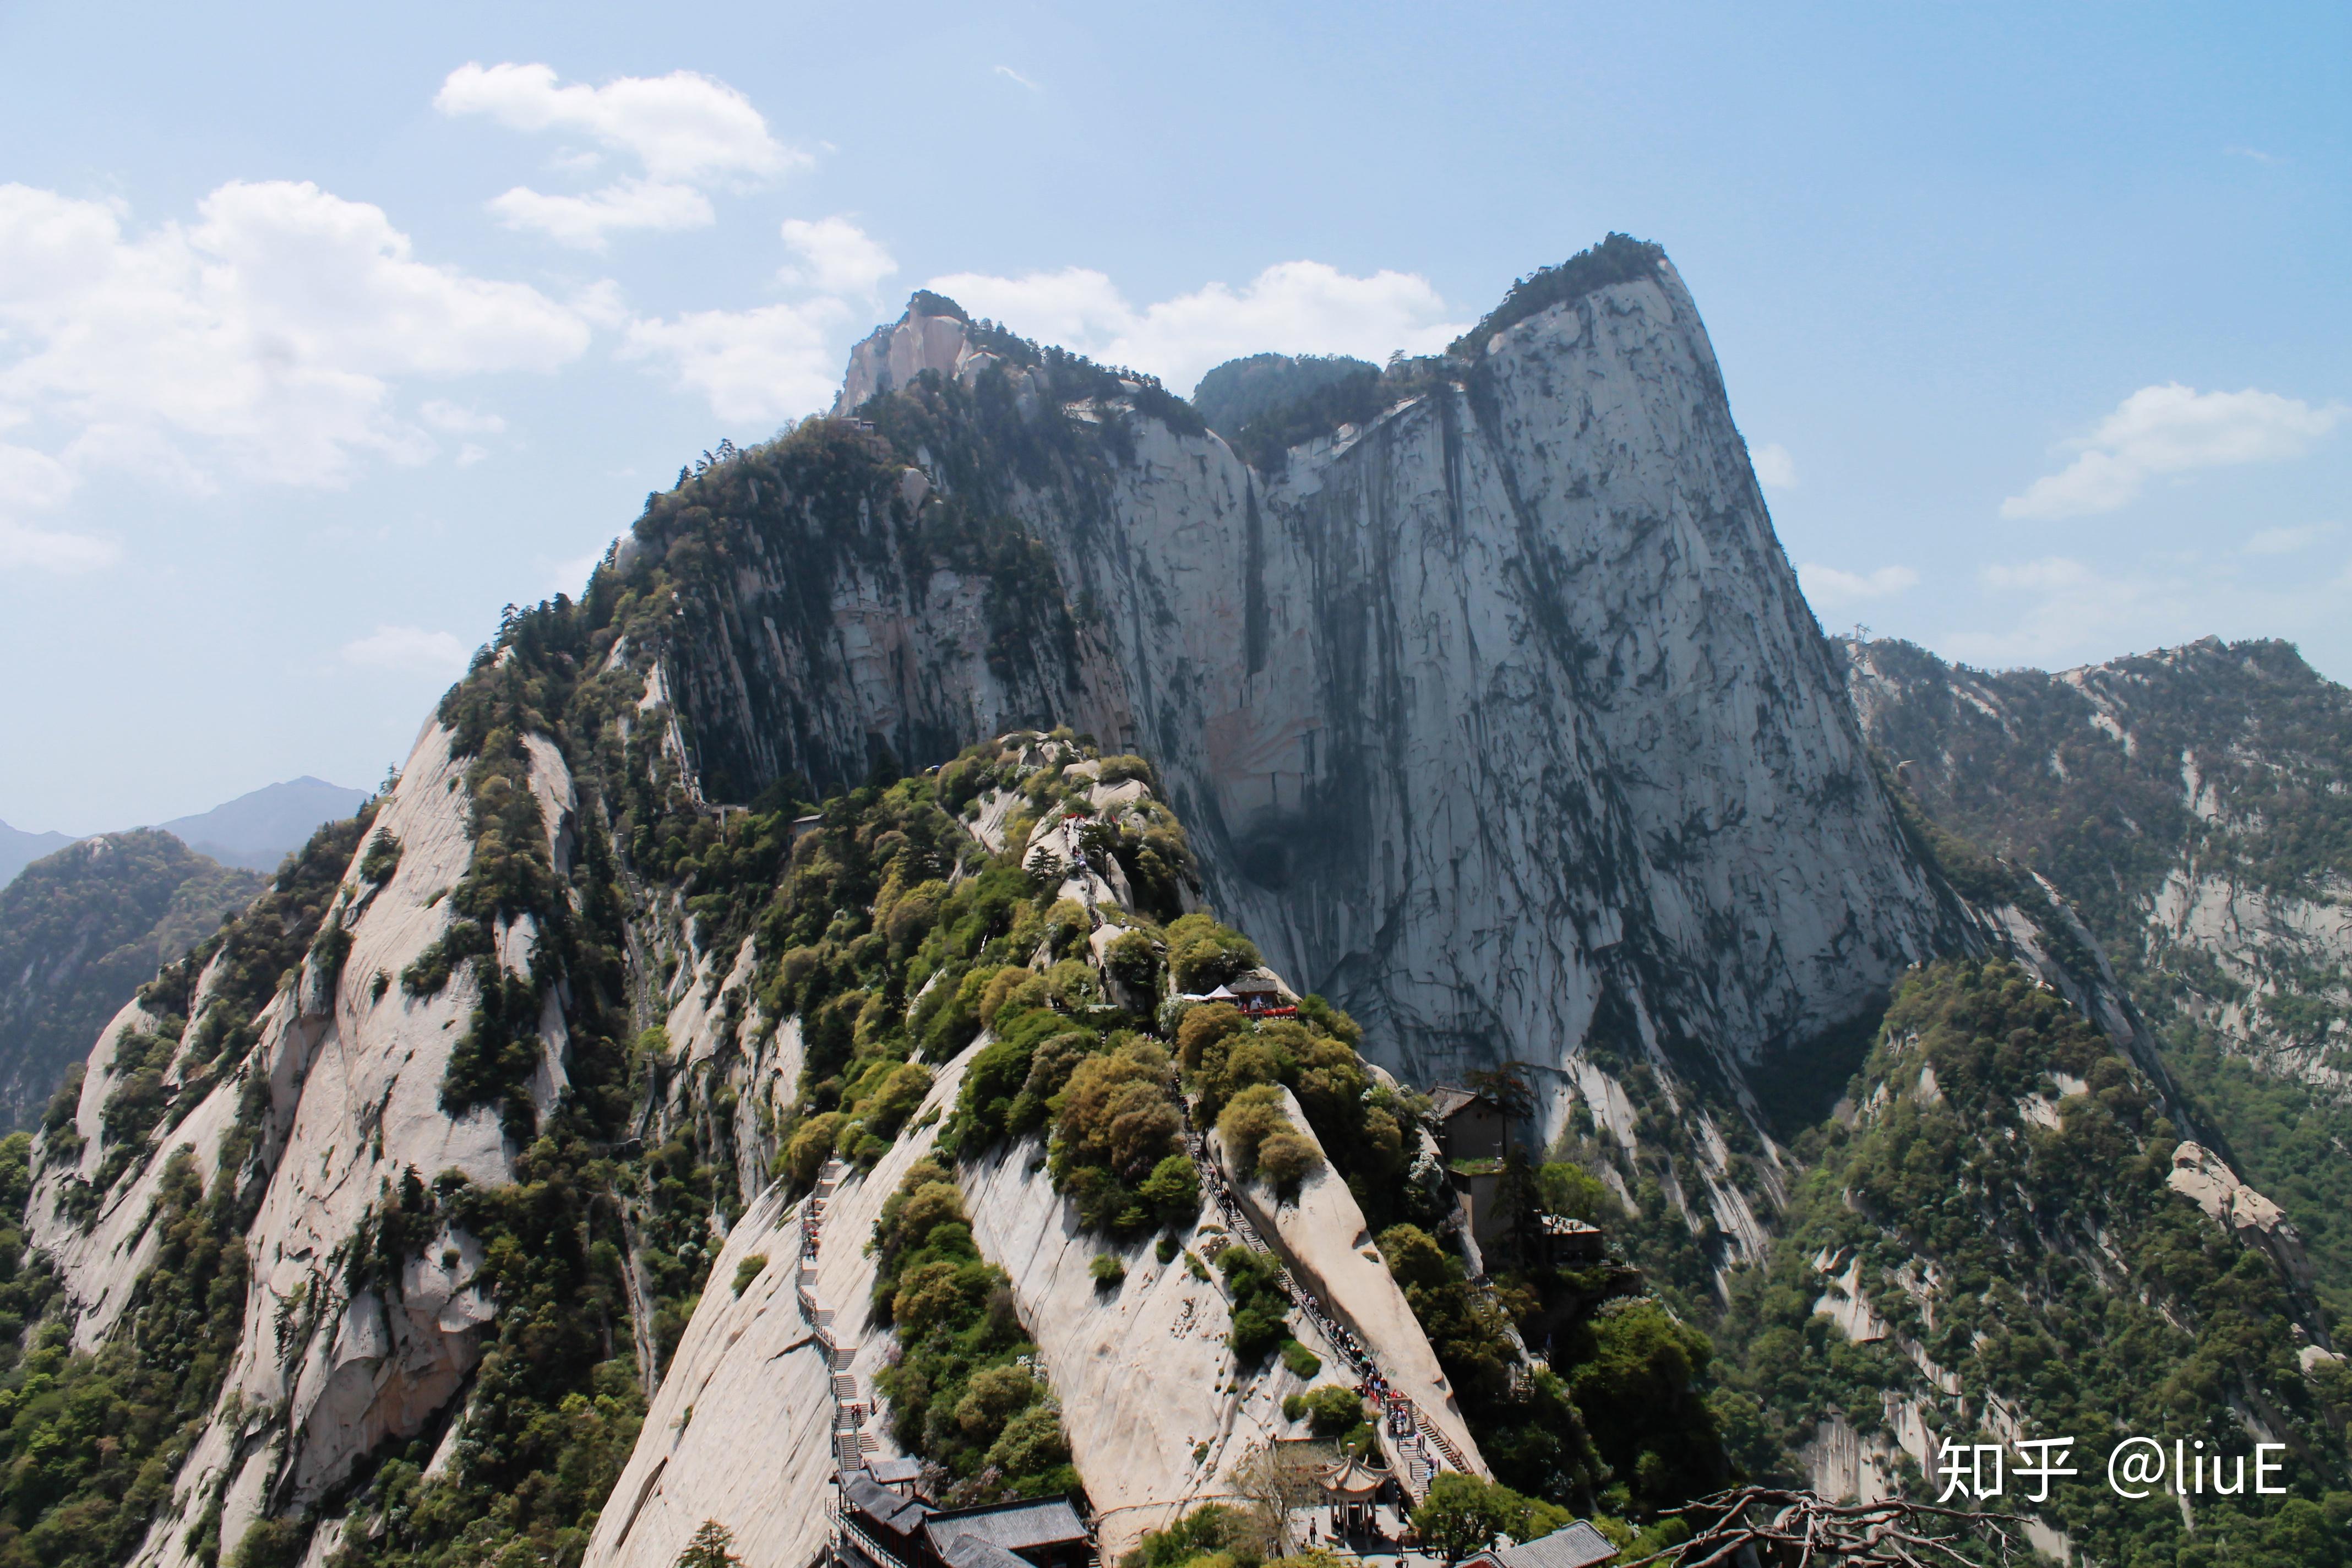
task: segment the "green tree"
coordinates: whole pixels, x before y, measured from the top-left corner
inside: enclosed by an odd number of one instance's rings
[[[1423,1503],[1412,1512],[1412,1519],[1425,1546],[1441,1553],[1448,1563],[1493,1545],[1501,1535],[1527,1541],[1563,1527],[1570,1518],[1564,1510],[1527,1498],[1507,1487],[1459,1472],[1444,1470],[1433,1479]]]
[[[732,1551],[734,1541],[731,1530],[714,1520],[706,1520],[698,1528],[675,1563],[674,1568],[739,1568],[743,1560]]]

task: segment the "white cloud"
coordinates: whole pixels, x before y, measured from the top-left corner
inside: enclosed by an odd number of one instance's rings
[[[0,506],[12,509],[44,510],[62,503],[77,485],[77,477],[71,468],[47,454],[29,447],[0,444]]]
[[[2021,495],[2005,500],[2000,510],[2004,517],[2053,520],[2113,510],[2137,498],[2150,477],[2221,466],[2285,459],[2300,455],[2337,424],[2346,411],[2338,405],[2320,406],[2258,390],[2201,394],[2178,383],[2147,386],[2130,395],[2088,437],[2071,444],[2080,454],[2064,470],[2040,478]]]
[[[594,325],[616,330],[625,325],[631,318],[624,292],[616,279],[604,279],[574,290],[568,301],[571,310]]]
[[[372,634],[345,643],[340,651],[346,662],[376,668],[428,673],[453,672],[463,668],[471,658],[471,649],[454,634],[404,626],[379,625]]]
[[[1793,489],[1798,485],[1797,470],[1791,455],[1786,447],[1776,442],[1750,449],[1751,463],[1758,480],[1764,487],[1781,489]]]
[[[37,449],[0,443],[0,569],[28,568],[68,574],[100,569],[121,559],[121,548],[111,542],[76,533],[40,528],[17,521],[11,514],[47,510],[63,504],[79,484],[74,468]]]
[[[2275,166],[2287,161],[2279,155],[2248,146],[2233,145],[2224,149],[2227,155],[2243,158],[2266,166]]]
[[[56,460],[79,472],[100,467],[127,468],[197,489],[213,488],[220,470],[272,482],[328,486],[346,481],[362,455],[420,463],[436,449],[425,431],[394,412],[394,383],[559,368],[585,352],[591,328],[579,315],[525,284],[486,279],[416,259],[411,241],[375,205],[342,200],[309,184],[230,182],[205,197],[194,225],[169,223],[134,233],[121,204],[82,200],[18,184],[0,185],[0,408],[21,409],[52,429]]]
[[[779,279],[826,294],[873,297],[883,279],[898,270],[898,264],[884,247],[845,217],[836,216],[816,220],[790,219],[782,224],[782,237],[788,250],[800,258],[799,264],[782,268]]]
[[[591,250],[604,249],[610,233],[616,230],[674,231],[706,226],[715,222],[715,212],[707,196],[689,185],[628,178],[582,195],[548,195],[522,186],[514,187],[486,204],[508,228],[541,233],[560,243]]]
[[[1192,292],[1139,308],[1131,305],[1104,273],[1077,268],[1012,278],[961,273],[935,279],[928,287],[952,298],[976,315],[993,317],[1016,331],[1079,350],[1097,359],[1155,374],[1179,393],[1189,393],[1203,372],[1232,357],[1267,350],[1294,353],[1347,353],[1380,361],[1397,349],[1412,354],[1437,351],[1463,331],[1425,278],[1390,270],[1358,278],[1318,261],[1293,261],[1269,267],[1239,290],[1216,281]]]
[[[2183,644],[2210,634],[2226,637],[2326,636],[2341,626],[2346,604],[2352,601],[2352,571],[2339,567],[2249,576],[2234,563],[2180,556],[2141,556],[2131,567],[2112,572],[2077,559],[2056,557],[1985,567],[1980,577],[1990,590],[1981,612],[1991,626],[1946,634],[1937,645],[1948,656],[1995,668],[2028,664],[2053,669],[2121,653]]]
[[[952,274],[933,279],[926,287],[954,299],[974,316],[991,318],[1027,336],[1073,348],[1108,340],[1135,320],[1136,313],[1107,274],[1090,269],[1070,268],[1054,272],[1031,272],[1017,279],[973,273]]]
[[[718,79],[682,69],[659,78],[619,78],[601,87],[559,86],[554,69],[546,64],[483,66],[470,62],[449,74],[434,103],[444,114],[486,114],[511,129],[530,132],[565,131],[585,134],[607,148],[635,156],[654,178],[702,182],[719,176],[772,176],[808,161],[807,156],[775,141],[763,118],[742,93]]]
[[[25,567],[68,574],[101,569],[116,563],[122,554],[120,546],[111,542],[77,533],[40,529],[0,519],[0,569]]]
[[[424,403],[419,409],[419,417],[427,425],[437,430],[456,435],[500,434],[507,428],[504,418],[494,414],[486,414],[441,398]]]
[[[2283,526],[2262,529],[2249,536],[2242,547],[2245,553],[2259,555],[2279,555],[2295,552],[2338,531],[2336,525],[2324,523],[2297,526]]]
[[[665,365],[677,388],[705,395],[717,417],[731,421],[772,421],[828,405],[836,388],[841,355],[837,334],[850,312],[836,300],[821,299],[797,304],[779,304],[741,311],[714,310],[685,313],[676,318],[636,321],[628,327],[621,353],[624,357]]]
[[[1807,562],[1797,568],[1807,600],[1816,606],[1832,606],[1886,597],[1916,586],[1919,580],[1917,573],[1909,567],[1893,564],[1864,574]]]
[[[994,73],[1010,80],[1017,85],[1033,92],[1042,91],[1040,85],[1010,67],[999,64],[993,68]]]
[[[489,207],[508,226],[541,232],[562,244],[601,249],[611,233],[622,230],[669,231],[707,226],[716,219],[704,188],[768,180],[813,163],[809,154],[776,141],[760,112],[740,91],[716,79],[683,69],[659,78],[624,77],[597,87],[559,84],[554,69],[546,64],[467,64],[450,73],[435,99],[435,107],[446,115],[481,114],[518,132],[580,134],[641,164],[645,176],[623,178],[580,195],[549,195],[520,185],[493,199]],[[576,149],[559,152],[556,163],[566,172],[587,173],[599,162]]]

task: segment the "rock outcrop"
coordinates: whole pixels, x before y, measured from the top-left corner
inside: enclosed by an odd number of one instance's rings
[[[1077,380],[927,301],[859,347],[843,401],[904,447],[906,482],[867,518],[903,563],[886,569],[784,519],[719,515],[731,587],[660,655],[706,777],[747,795],[771,776],[852,781],[885,749],[904,763],[935,762],[977,733],[1053,718],[1152,756],[1204,862],[1210,902],[1255,936],[1276,965],[1365,1019],[1391,1067],[1423,1083],[1512,1059],[1533,1067],[1553,1131],[1574,1096],[1569,1069],[1597,1032],[1640,1050],[1683,1043],[1740,1064],[1796,1049],[1860,1011],[1904,965],[1971,938],[1965,919],[1909,847],[1868,763],[1840,679],[1773,534],[1695,306],[1662,257],[1633,277],[1535,310],[1403,381],[1383,413],[1291,449],[1278,472],[1258,472],[1153,388],[1090,371]],[[1046,549],[1067,619],[1020,620],[968,572],[904,565],[910,538],[948,505],[1009,518]]]
[[[2287,1278],[2306,1289],[2313,1283],[2313,1270],[2295,1228],[2277,1204],[2244,1183],[2216,1153],[2193,1142],[2183,1142],[2175,1148],[2167,1184],[2173,1191],[2191,1200],[2225,1230],[2272,1257]]]
[[[1147,1244],[1121,1251],[1127,1274],[1113,1289],[1097,1286],[1088,1267],[1106,1243],[1079,1230],[1070,1203],[1053,1189],[1037,1141],[1022,1139],[963,1165],[958,1173],[982,1252],[1008,1269],[1024,1319],[1058,1396],[1075,1461],[1097,1514],[1105,1561],[1114,1562],[1150,1531],[1202,1502],[1246,1503],[1234,1476],[1269,1439],[1300,1435],[1281,1413],[1282,1400],[1306,1387],[1276,1357],[1254,1371],[1240,1370],[1224,1341],[1232,1318],[1220,1286],[1192,1274],[1181,1255],[1162,1265]],[[1337,1353],[1307,1324],[1294,1331],[1328,1366]],[[1189,1249],[1202,1243],[1197,1225],[1181,1239]]]

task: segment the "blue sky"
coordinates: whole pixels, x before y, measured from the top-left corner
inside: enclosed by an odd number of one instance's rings
[[[2288,637],[2339,680],[2352,662],[2352,12],[2339,6],[491,6],[135,8],[0,3],[0,819],[78,833],[173,816],[299,773],[366,785],[394,762],[501,604],[572,588],[646,494],[722,436],[752,440],[823,402],[850,343],[931,280],[1018,329],[1191,383],[1210,363],[1260,348],[1366,353],[1443,342],[1526,273],[1619,228],[1665,244],[1703,310],[1784,540],[1830,627],[1864,624],[1979,664],[2062,666],[2206,635]]]

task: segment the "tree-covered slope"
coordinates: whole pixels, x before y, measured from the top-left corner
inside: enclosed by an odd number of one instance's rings
[[[2174,1175],[2182,1144],[2145,1080],[2105,1037],[2014,963],[1956,961],[1925,967],[1904,981],[1842,1113],[1798,1141],[1803,1160],[1769,1267],[1739,1277],[1717,1336],[1731,1349],[1727,1423],[1740,1458],[1766,1474],[1799,1460],[1820,1472],[1838,1447],[1872,1454],[1911,1491],[1933,1493],[1933,1444],[2072,1436],[2077,1480],[2057,1483],[2040,1513],[2092,1561],[2122,1564],[2231,1563],[2324,1566],[2340,1562],[2352,1499],[2343,1439],[2352,1393],[2344,1362],[2307,1352],[2315,1340],[2267,1255],[2225,1234]],[[2198,1497],[2193,1536],[2174,1497],[2124,1500],[2107,1488],[2102,1466],[2122,1436],[2204,1444],[2208,1450],[2244,1457],[2257,1439],[2289,1445],[2292,1499]],[[2304,1539],[2321,1523],[2322,1551],[2307,1555]]]
[[[2316,675],[2287,643],[2210,640],[2057,674],[1956,668],[1903,642],[1847,643],[1853,694],[1868,735],[1924,809],[1950,830],[2044,876],[2075,908],[2106,951],[2179,1078],[2193,1091],[2252,1181],[2287,1209],[2317,1270],[2317,1288],[2340,1323],[2352,1319],[2352,694]]]
[[[0,1126],[27,1126],[67,1072],[88,1054],[102,1026],[154,971],[212,933],[223,917],[246,905],[268,882],[258,874],[223,867],[160,829],[140,829],[82,840],[33,863],[0,890]]]

